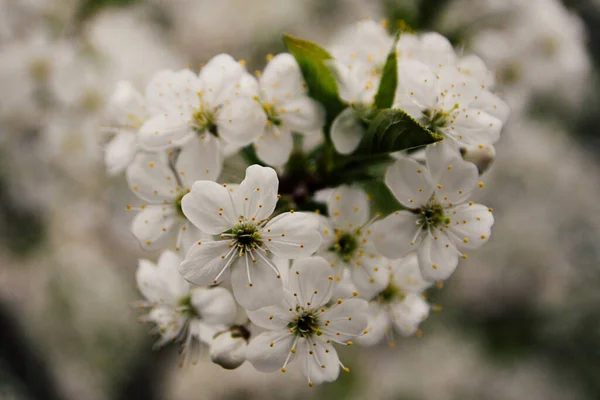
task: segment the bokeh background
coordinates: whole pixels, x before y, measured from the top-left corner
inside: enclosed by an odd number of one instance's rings
[[[0,0],[0,399],[98,400],[111,399],[327,399],[470,400],[541,400],[600,399],[600,176],[599,172],[600,82],[600,1],[596,0],[123,0]],[[457,48],[480,55],[497,75],[499,90],[513,111],[497,148],[497,157],[477,200],[495,209],[493,238],[484,248],[472,253],[443,288],[430,290],[429,297],[439,310],[424,323],[419,336],[398,340],[396,347],[346,348],[343,357],[352,370],[334,383],[310,389],[299,375],[258,374],[248,364],[231,373],[205,359],[196,366],[179,369],[176,345],[154,352],[147,327],[136,323],[137,312],[129,305],[140,297],[133,281],[138,257],[155,257],[141,252],[128,230],[131,219],[124,206],[135,202],[122,176],[107,177],[103,164],[102,137],[106,102],[118,79],[132,80],[140,89],[158,69],[196,67],[221,51],[245,60],[250,71],[264,67],[266,54],[284,51],[281,35],[286,32],[327,45],[345,25],[366,18],[387,20],[391,30],[403,23],[416,30],[437,30],[450,38]]]

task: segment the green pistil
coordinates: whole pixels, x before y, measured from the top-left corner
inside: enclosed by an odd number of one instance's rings
[[[397,299],[403,299],[404,295],[400,289],[391,283],[389,283],[387,287],[378,295],[377,300],[381,303],[388,303],[393,301]]]
[[[194,129],[198,134],[202,134],[206,131],[208,131],[214,135],[218,136],[214,115],[201,109],[192,115],[194,122]]]
[[[281,126],[282,122],[277,111],[270,103],[264,102],[266,103],[261,103],[261,105],[267,116],[269,122],[276,126]]]
[[[175,203],[175,207],[178,213],[181,217],[186,218],[183,212],[182,207],[182,198],[188,193],[183,193],[176,198]]]
[[[244,222],[237,225],[229,231],[225,232],[225,234],[231,234],[235,235],[233,237],[238,246],[244,249],[248,250],[262,245],[262,239],[256,225]]]
[[[441,226],[450,224],[451,218],[445,215],[444,207],[440,204],[431,202],[430,204],[426,206],[414,211],[419,214],[419,224],[425,229],[431,228],[433,229]]]
[[[448,125],[447,114],[439,110],[424,110],[423,114],[425,118],[425,124],[427,128],[433,132],[438,132],[442,128],[446,127]]]
[[[179,302],[179,306],[182,310],[181,313],[188,318],[200,318],[200,314],[197,311],[193,306],[191,302],[191,294],[190,294],[185,297],[181,298]]]
[[[297,336],[305,338],[311,336],[315,333],[318,337],[322,334],[318,327],[318,318],[314,314],[305,311],[304,313],[299,316],[293,321],[289,323],[287,327]]]
[[[358,232],[356,234],[350,233],[346,233],[338,234],[336,243],[328,250],[338,253],[343,260],[349,260],[353,255],[359,247]]]

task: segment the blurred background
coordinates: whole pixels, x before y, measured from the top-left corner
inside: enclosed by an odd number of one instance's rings
[[[489,399],[600,399],[600,183],[599,164],[600,136],[600,0],[229,0],[0,0],[0,399],[146,399],[396,399],[400,400]],[[327,46],[340,28],[364,18],[387,20],[391,31],[403,23],[416,30],[436,30],[449,37],[457,48],[480,55],[497,75],[499,91],[513,111],[498,146],[496,162],[484,177],[485,185],[476,200],[494,208],[496,219],[492,240],[462,263],[444,287],[430,290],[429,299],[442,311],[431,314],[418,336],[397,340],[397,347],[347,348],[342,357],[353,373],[342,375],[337,382],[310,389],[299,375],[259,374],[246,364],[234,372],[223,370],[205,357],[198,365],[180,369],[176,345],[154,352],[147,327],[136,323],[137,312],[129,305],[140,297],[135,288],[136,258],[156,256],[142,253],[128,229],[132,216],[125,211],[125,204],[136,204],[122,176],[108,177],[104,169],[101,134],[107,100],[118,80],[129,79],[141,89],[157,69],[197,67],[219,51],[245,60],[250,71],[263,68],[266,54],[284,51],[281,35],[286,32]]]

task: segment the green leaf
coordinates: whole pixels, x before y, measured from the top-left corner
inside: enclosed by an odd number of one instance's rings
[[[389,153],[424,146],[442,140],[443,137],[431,131],[401,109],[386,109],[380,111],[378,115],[370,122],[367,131],[360,144],[356,154],[367,154],[371,155]]]
[[[400,38],[398,33],[393,43],[393,47],[388,55],[383,71],[378,90],[374,100],[374,106],[380,109],[384,109],[392,107],[398,80],[397,77],[398,74],[397,69],[397,54],[395,50],[397,41]]]
[[[288,50],[295,58],[298,63],[309,91],[309,96],[323,104],[326,110],[328,123],[330,123],[346,106],[339,96],[337,84],[335,79],[332,73],[325,63],[329,60],[333,60],[333,57],[325,50],[314,43],[288,35],[284,35],[283,40]]]
[[[367,182],[363,182],[362,185],[363,190],[371,197],[371,210],[373,214],[381,213],[382,218],[398,210],[404,209],[404,207],[402,206],[391,192],[385,183],[380,179],[374,179]]]

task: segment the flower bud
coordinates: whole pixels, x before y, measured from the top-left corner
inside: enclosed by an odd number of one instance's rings
[[[210,351],[211,360],[226,369],[234,369],[243,364],[246,359],[246,354],[247,340],[251,334],[242,326],[233,326],[230,330],[218,333],[213,340]]]
[[[495,160],[495,149],[492,145],[486,146],[481,145],[477,146],[472,146],[464,148],[460,150],[464,160],[472,163],[476,165],[479,171],[480,175],[486,172]]]

